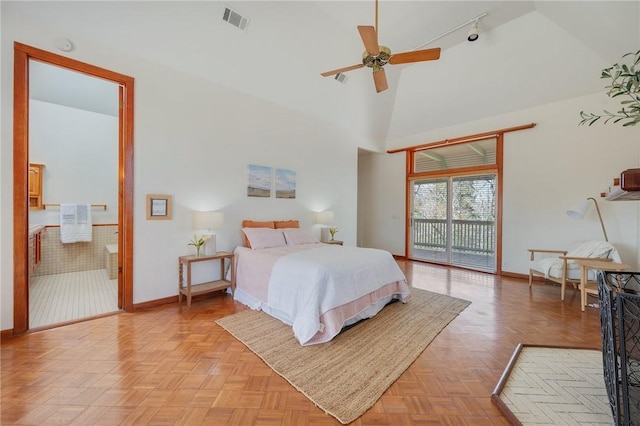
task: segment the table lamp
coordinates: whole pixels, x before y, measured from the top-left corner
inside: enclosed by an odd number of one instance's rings
[[[193,214],[193,222],[192,226],[194,230],[203,231],[199,234],[203,237],[207,238],[204,248],[204,255],[212,255],[216,253],[216,234],[212,231],[215,229],[219,229],[223,227],[223,213],[218,211],[195,211]]]
[[[329,225],[333,224],[334,218],[334,211],[325,211],[321,212],[315,212],[315,223],[322,225]],[[328,242],[330,239],[329,234],[329,230],[328,226],[322,226],[320,230],[320,242]]]

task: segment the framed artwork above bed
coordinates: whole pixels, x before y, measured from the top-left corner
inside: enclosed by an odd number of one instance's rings
[[[271,167],[256,165],[248,165],[248,173],[247,196],[252,197],[265,197],[267,198],[271,196]]]
[[[275,169],[274,175],[272,175],[272,168],[268,166],[255,165],[251,164],[247,166],[247,196],[252,197],[270,198],[272,191],[272,181],[275,181],[275,197],[281,199],[296,199],[296,172],[288,169]]]
[[[295,171],[284,169],[276,169],[275,174],[276,189],[275,190],[276,194],[276,198],[289,199],[296,199],[296,183],[295,181],[296,175]]]

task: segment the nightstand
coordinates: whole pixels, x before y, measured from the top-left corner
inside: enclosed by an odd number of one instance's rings
[[[234,257],[233,253],[225,252],[218,252],[212,255],[204,255],[196,256],[194,255],[180,256],[178,264],[178,290],[179,304],[181,304],[182,296],[185,295],[187,302],[187,309],[190,309],[192,296],[203,294],[225,289],[230,288],[233,296],[235,288],[235,282]],[[207,262],[210,261],[218,261],[220,265],[220,280],[206,282],[194,285],[191,284],[191,264],[198,262]],[[225,259],[229,259],[230,271],[230,280],[225,280]],[[186,283],[184,283],[184,271],[186,268]]]
[[[343,245],[343,241],[339,240],[328,240],[330,241],[326,241],[323,243],[328,244]]]

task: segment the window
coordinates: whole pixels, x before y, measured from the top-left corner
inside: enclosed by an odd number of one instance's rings
[[[499,168],[497,163],[501,139],[493,136],[488,139],[431,148],[423,148],[412,151],[411,169],[409,175],[410,198],[409,203],[411,209],[408,233],[408,254],[410,258],[471,268],[496,273],[498,254],[497,250],[499,191]]]

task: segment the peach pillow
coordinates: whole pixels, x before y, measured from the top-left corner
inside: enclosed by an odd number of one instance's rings
[[[299,221],[297,220],[289,220],[285,221],[275,221],[275,227],[276,229],[285,228],[299,228]]]
[[[261,221],[243,220],[242,225],[243,228],[268,228],[275,229],[276,227],[274,221]]]

